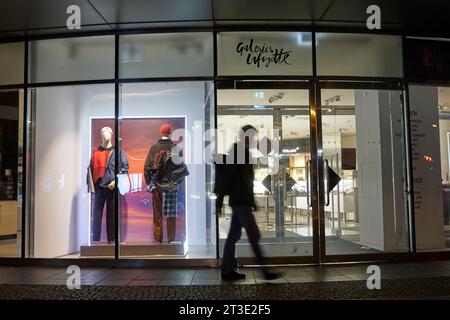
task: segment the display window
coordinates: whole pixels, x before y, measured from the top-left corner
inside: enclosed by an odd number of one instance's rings
[[[119,118],[119,128],[115,128],[114,85],[89,85],[40,88],[30,89],[31,100],[29,112],[35,125],[31,131],[33,143],[31,155],[30,186],[34,195],[31,208],[32,256],[42,258],[110,258],[115,256],[115,242],[118,235],[120,246],[120,256],[124,258],[149,258],[162,256],[210,258],[215,256],[215,220],[213,216],[212,169],[206,153],[211,140],[207,140],[205,132],[214,124],[213,113],[214,92],[212,82],[177,82],[173,83],[123,84],[120,91],[121,107]],[[163,165],[167,160],[163,151],[177,152],[184,169],[170,171]],[[119,235],[115,234],[115,223],[119,224]],[[119,147],[115,147],[116,135],[119,135]],[[117,205],[119,220],[115,221]]]
[[[208,145],[212,142],[207,139],[207,132],[214,125],[213,110],[214,92],[212,82],[172,82],[170,83],[156,83],[122,84],[120,92],[121,107],[120,118],[120,133],[121,149],[126,155],[129,165],[128,175],[119,178],[120,198],[120,249],[121,257],[149,257],[168,256],[182,258],[215,258],[215,220],[213,215],[214,196],[211,191],[213,179]],[[176,156],[182,165],[172,170],[170,166],[165,164],[169,158]]]

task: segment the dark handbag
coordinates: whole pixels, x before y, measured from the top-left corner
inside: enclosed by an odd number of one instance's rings
[[[167,172],[167,176],[168,180],[174,183],[178,183],[182,180],[187,176],[189,175],[189,172],[187,168],[186,164],[182,163],[178,165],[173,165],[173,162],[172,165],[169,165],[170,169]],[[170,161],[171,163],[171,160],[167,160]]]

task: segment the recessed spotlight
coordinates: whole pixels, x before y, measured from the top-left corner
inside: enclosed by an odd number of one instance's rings
[[[258,91],[260,92],[255,92],[254,94],[255,98],[262,99],[264,99],[264,92],[262,91]]]

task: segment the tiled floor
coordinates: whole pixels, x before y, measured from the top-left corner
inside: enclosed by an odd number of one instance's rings
[[[183,269],[149,268],[81,268],[81,283],[85,286],[143,286],[212,285],[226,284],[221,281],[219,269]],[[298,266],[280,267],[274,268],[283,274],[283,277],[271,283],[299,283],[356,281],[368,279],[367,265],[360,265],[324,266]],[[68,277],[64,268],[39,267],[0,267],[0,284],[17,285],[21,284],[40,285],[65,285]],[[450,277],[450,261],[440,261],[438,262],[404,263],[394,264],[380,264],[382,279],[407,279],[441,277]],[[240,285],[268,283],[263,278],[261,272],[256,268],[242,268],[239,270],[247,275],[247,279],[232,283]]]

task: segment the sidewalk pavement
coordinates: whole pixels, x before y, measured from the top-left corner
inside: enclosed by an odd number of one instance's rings
[[[274,270],[281,272],[283,277],[274,281],[265,281],[258,268],[242,268],[238,270],[248,275],[245,280],[229,283],[222,282],[220,278],[220,269],[214,268],[81,268],[81,290],[68,290],[67,285],[68,275],[65,268],[51,267],[0,267],[0,299],[190,299],[311,299],[420,298],[435,297],[446,298],[450,297],[450,261],[436,261],[432,262],[384,263],[377,264],[381,270],[381,290],[369,290],[366,283],[369,275],[366,268],[371,264],[353,264],[321,266],[296,266],[274,267]],[[120,295],[116,294],[120,288]]]

